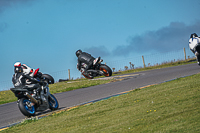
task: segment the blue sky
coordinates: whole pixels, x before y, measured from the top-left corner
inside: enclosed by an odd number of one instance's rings
[[[0,60],[2,64],[0,71],[1,74],[0,81],[10,81],[13,74],[13,64],[17,61],[24,63],[33,68],[40,68],[41,72],[48,73],[74,68],[76,68],[77,59],[75,55],[76,50],[81,49],[91,54],[96,57],[101,56],[106,61],[116,60],[145,54],[158,53],[180,49],[184,47],[188,48],[188,40],[191,33],[195,32],[200,35],[200,19],[199,14],[200,0],[112,0],[0,0]]]

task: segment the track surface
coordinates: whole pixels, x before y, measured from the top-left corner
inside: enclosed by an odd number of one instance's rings
[[[123,78],[124,80],[107,84],[100,85],[86,88],[80,89],[62,93],[55,94],[55,95],[59,102],[60,108],[64,108],[69,107],[94,100],[110,96],[123,92],[142,87],[153,84],[157,84],[162,82],[167,81],[181,77],[187,76],[199,73],[200,71],[200,65],[199,67],[196,63],[194,64],[193,64],[178,66],[160,69],[158,69],[146,71],[134,73],[118,76],[115,78]],[[16,103],[16,102],[0,105],[0,128],[6,126],[23,119],[26,117],[21,114]]]

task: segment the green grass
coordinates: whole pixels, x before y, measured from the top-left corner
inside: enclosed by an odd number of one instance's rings
[[[0,104],[3,104],[11,102],[18,100],[17,99],[14,94],[15,93],[13,93],[9,90],[5,91],[0,91]]]
[[[92,86],[94,86],[107,83],[118,81],[116,79],[102,80],[92,80],[82,79],[80,80],[70,81],[62,82],[54,84],[53,84],[50,86],[51,90],[50,89],[51,93],[57,93],[61,92],[70,91],[76,89],[84,88]]]
[[[21,124],[2,131],[2,133],[14,133],[29,132],[33,133],[37,132],[54,133],[68,132],[73,133],[98,132],[129,133],[127,132],[142,133],[150,132],[159,133],[173,132],[184,133],[195,133],[200,132],[200,87],[199,89],[200,83],[199,81],[200,77],[200,73],[192,76],[181,78],[168,82],[142,89],[137,89],[126,94],[114,97],[104,100],[85,106],[80,106],[74,109],[68,111],[64,111],[58,114],[52,114],[51,116],[38,120],[29,120],[25,121]]]
[[[150,70],[155,69],[159,69],[169,67],[182,65],[196,63],[196,59],[194,58],[192,58],[190,59],[178,61],[172,62],[174,61],[170,62],[164,62],[160,64],[152,66],[148,66],[144,68],[145,67],[141,68],[138,68],[129,70],[114,72],[113,75],[115,75],[124,74],[137,72]]]

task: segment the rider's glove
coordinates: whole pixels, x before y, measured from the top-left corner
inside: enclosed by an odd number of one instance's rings
[[[80,70],[81,73],[84,73],[84,69],[82,67]]]

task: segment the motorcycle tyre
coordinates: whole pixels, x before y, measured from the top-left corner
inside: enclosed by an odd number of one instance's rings
[[[26,106],[24,102],[26,101],[28,102],[32,102],[31,101],[25,98],[21,98],[19,101],[18,106],[22,114],[28,117],[34,116],[36,111],[34,110],[36,110],[34,106],[31,107],[31,110],[28,109],[27,104]]]
[[[107,73],[105,74],[103,75],[107,77],[112,76],[112,71],[109,66],[105,65],[106,64],[101,64],[100,68],[99,69]]]
[[[51,75],[47,74],[42,74],[41,79],[47,81],[48,84],[54,84],[54,79]]]
[[[82,73],[83,76],[88,79],[93,79],[95,77],[91,76],[92,77],[86,76],[86,75]]]
[[[53,104],[50,103],[50,97],[49,95],[48,101],[49,105],[49,109],[52,111],[57,110],[59,106],[59,104],[55,96],[51,94],[50,94],[53,99],[55,100],[56,104],[56,106],[55,107],[51,105]]]

